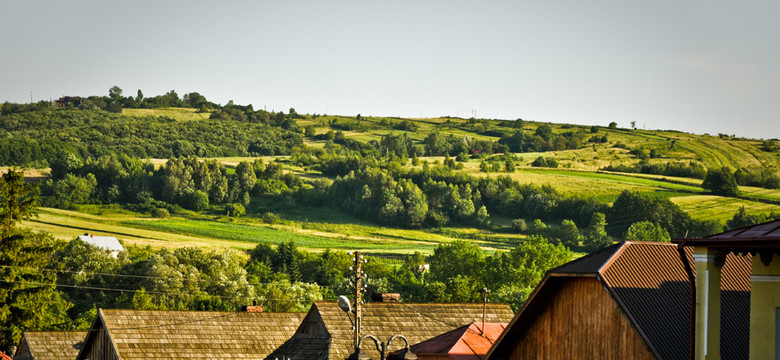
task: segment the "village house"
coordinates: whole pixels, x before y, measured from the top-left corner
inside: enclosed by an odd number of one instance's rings
[[[168,360],[188,358],[262,359],[287,340],[294,334],[305,314],[301,313],[229,312],[185,311],[117,310],[100,309],[79,353],[74,358],[78,360],[108,360],[159,359]]]
[[[96,246],[101,249],[107,252],[111,257],[116,258],[118,257],[119,253],[125,250],[121,244],[116,237],[108,236],[94,236],[94,234],[86,234],[78,236],[78,239],[86,243]]]
[[[25,332],[13,357],[16,360],[71,360],[75,359],[84,342],[87,332],[85,331],[49,331],[47,332]]]
[[[742,330],[749,334],[749,352],[745,348],[742,358],[748,358],[752,360],[773,360],[780,359],[780,258],[780,220],[749,226],[698,239],[673,239],[680,247],[688,250],[692,249],[696,274],[704,274],[695,280],[695,325],[691,327],[694,346],[694,359],[720,359],[737,358],[730,356],[730,343],[734,335],[726,318],[733,309],[728,294],[718,289],[733,281],[734,272],[729,268],[729,259],[735,257],[748,264],[750,296],[747,306],[749,318],[748,328]]]
[[[483,306],[485,306],[485,321],[489,323],[507,322],[515,315],[507,304],[461,304],[377,302],[362,304],[361,336],[372,335],[384,343],[394,335],[403,335],[411,345],[476,322],[482,323],[483,315]],[[344,311],[334,302],[320,302],[314,303],[298,329],[292,337],[266,358],[267,360],[282,359],[309,359],[314,360],[337,359],[341,360],[349,358],[355,351],[353,323],[348,313]],[[362,344],[361,351],[378,360],[380,355],[371,341]],[[402,349],[405,345],[403,341],[399,340],[392,343],[391,351]]]
[[[694,253],[690,247],[679,252],[676,244],[664,243],[623,242],[608,247],[549,271],[488,353],[489,360],[513,359],[689,359],[691,355],[691,277],[695,277],[695,269],[687,270],[684,260],[692,263]],[[720,349],[724,359],[747,359],[750,340],[750,284],[751,257],[730,253],[722,258],[722,279],[719,288],[722,309],[717,319],[722,335]]]

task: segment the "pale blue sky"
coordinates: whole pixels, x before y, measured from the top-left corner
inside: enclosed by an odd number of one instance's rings
[[[31,90],[35,101],[67,95],[105,95],[114,84],[133,96],[139,88],[147,97],[175,90],[181,95],[196,90],[216,103],[234,102],[285,111],[294,106],[299,113],[424,117],[447,115],[469,117],[474,109],[479,117],[603,125],[613,121],[626,128],[632,120],[640,127],[765,138],[780,137],[780,1],[686,0],[616,1],[212,1],[0,1],[0,101],[29,102]]]

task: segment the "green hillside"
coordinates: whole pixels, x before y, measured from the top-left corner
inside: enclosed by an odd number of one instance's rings
[[[4,165],[22,165],[31,168],[28,172],[44,185],[51,172],[46,166],[69,152],[84,160],[114,154],[146,158],[157,172],[173,156],[199,156],[202,161],[215,161],[224,166],[225,176],[234,176],[239,162],[261,160],[265,164],[274,163],[282,167],[280,174],[289,174],[308,182],[324,180],[330,184],[337,177],[322,170],[321,160],[351,154],[369,154],[376,149],[386,149],[375,154],[377,165],[401,159],[403,171],[412,172],[453,161],[457,154],[429,153],[432,134],[437,134],[439,142],[462,149],[482,149],[459,154],[455,171],[475,179],[486,178],[497,180],[507,176],[518,184],[551,188],[559,199],[589,199],[608,208],[624,190],[673,202],[693,219],[726,222],[743,206],[749,213],[761,215],[780,214],[780,189],[741,185],[739,197],[714,196],[701,187],[702,178],[643,173],[638,169],[661,168],[668,163],[678,164],[683,170],[724,168],[758,170],[777,176],[780,162],[777,142],[671,131],[540,123],[531,121],[448,118],[404,119],[387,117],[281,114],[246,111],[250,118],[261,115],[278,120],[237,121],[236,111],[170,107],[148,109],[124,108],[121,114],[79,110],[45,110],[4,115],[0,132],[6,140],[0,144],[0,158],[18,160]],[[501,250],[523,240],[527,234],[512,230],[513,216],[491,212],[489,226],[463,222],[443,227],[424,225],[417,229],[381,224],[355,216],[342,209],[294,205],[283,196],[254,196],[243,219],[223,216],[225,205],[216,203],[207,211],[173,211],[168,219],[155,219],[136,206],[119,211],[116,206],[70,204],[71,211],[46,208],[25,225],[67,239],[84,232],[112,233],[132,245],[160,247],[203,246],[248,249],[259,243],[277,244],[291,240],[306,250],[319,251],[328,248],[363,249],[378,253],[430,252],[438,244],[466,238],[487,250]],[[387,152],[401,140],[418,154],[400,156]],[[493,149],[506,151],[506,146],[526,146],[536,151],[511,152],[512,159]],[[533,166],[539,158],[554,159],[557,168]],[[66,139],[81,137],[84,147],[68,145]],[[101,142],[99,147],[89,145],[91,140]],[[506,161],[512,162],[512,171],[506,170]],[[605,171],[608,167],[631,171]],[[507,140],[513,136],[523,145]],[[550,214],[553,228],[558,220]],[[95,199],[86,202],[105,202]]]

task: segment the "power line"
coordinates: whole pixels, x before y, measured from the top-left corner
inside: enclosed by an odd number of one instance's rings
[[[18,281],[0,280],[0,282],[11,284],[17,284],[39,286],[50,286],[64,288],[71,288],[87,290],[109,291],[127,293],[144,293],[154,295],[177,297],[192,297],[194,294],[171,292],[151,291],[135,289],[124,289],[107,287],[103,287],[80,285],[63,284],[59,283],[44,283],[36,282]],[[262,298],[267,301],[292,301],[307,298],[302,296],[297,296],[284,299],[274,298]],[[229,296],[206,294],[211,296],[223,299],[241,299],[246,297],[238,295]]]

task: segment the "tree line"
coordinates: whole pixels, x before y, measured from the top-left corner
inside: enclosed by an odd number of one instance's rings
[[[498,231],[512,231],[543,236],[551,241],[587,251],[599,248],[611,243],[612,239],[642,238],[628,229],[635,223],[648,222],[661,229],[651,229],[662,237],[703,236],[723,231],[725,223],[693,219],[669,200],[627,191],[622,192],[611,205],[589,198],[565,197],[552,187],[518,183],[509,176],[475,177],[457,171],[450,165],[423,162],[418,167],[405,167],[400,160],[387,161],[346,150],[297,148],[288,162],[320,171],[335,178],[306,179],[284,170],[280,162],[244,161],[231,170],[215,160],[203,160],[193,156],[172,158],[157,168],[147,161],[123,155],[81,159],[72,153],[52,163],[50,179],[41,186],[43,205],[68,208],[85,203],[120,204],[131,210],[162,217],[188,210],[244,216],[251,201],[267,198],[292,206],[335,207],[360,218],[382,225],[412,228],[434,228],[462,224]],[[516,220],[511,229],[490,220],[494,215]]]
[[[124,154],[132,157],[147,158],[164,158],[195,155],[205,157],[267,155],[280,155],[289,154],[293,148],[302,144],[302,137],[298,133],[288,129],[255,123],[213,120],[194,120],[184,122],[162,117],[135,117],[98,111],[68,110],[55,109],[4,115],[0,124],[0,165],[30,166],[35,165],[45,166],[56,159],[71,153],[82,158]]]

